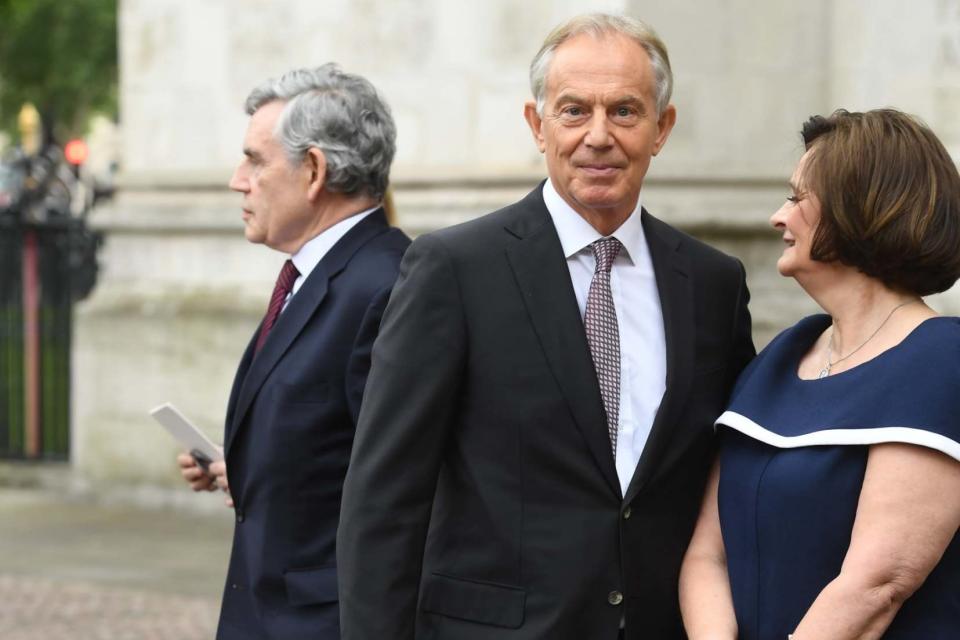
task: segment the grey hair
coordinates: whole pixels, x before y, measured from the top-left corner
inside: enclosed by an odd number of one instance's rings
[[[254,89],[246,99],[245,110],[251,116],[265,104],[281,100],[285,105],[276,126],[275,134],[292,165],[300,164],[309,148],[316,147],[324,153],[327,165],[325,187],[331,191],[350,195],[363,194],[382,200],[388,186],[390,169],[396,148],[396,128],[389,108],[369,81],[359,75],[344,73],[335,63],[328,63],[316,68],[293,70],[276,79],[269,80]]]
[[[666,46],[653,29],[647,23],[631,17],[600,13],[591,13],[578,16],[555,28],[546,38],[541,48],[531,62],[529,73],[531,90],[536,101],[536,110],[542,117],[545,104],[546,77],[556,49],[568,39],[586,33],[598,38],[613,34],[621,34],[637,42],[648,54],[654,74],[655,83],[657,116],[661,115],[668,105],[672,93],[673,77]]]

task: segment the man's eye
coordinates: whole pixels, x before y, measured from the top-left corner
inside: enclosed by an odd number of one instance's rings
[[[563,110],[564,115],[574,117],[578,117],[584,114],[584,110],[580,107],[574,106],[570,106]]]
[[[619,107],[616,111],[616,115],[620,117],[629,117],[634,112],[628,107]]]

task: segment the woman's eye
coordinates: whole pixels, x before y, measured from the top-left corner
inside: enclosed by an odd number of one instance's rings
[[[795,195],[791,195],[786,198],[787,200],[788,201],[794,204],[798,204],[799,203],[801,199],[799,196]]]

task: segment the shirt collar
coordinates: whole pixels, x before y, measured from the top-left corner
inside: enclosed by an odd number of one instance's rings
[[[291,258],[295,266],[301,275],[301,283],[306,278],[329,251],[346,233],[368,215],[380,208],[379,204],[371,208],[350,216],[326,229],[316,236],[305,243]]]
[[[581,251],[588,250],[590,244],[604,237],[567,203],[559,194],[548,177],[543,187],[543,198],[558,234],[566,258],[570,258]],[[647,249],[641,219],[642,197],[638,197],[635,209],[622,225],[610,235],[620,241],[628,258],[635,264],[639,258]]]

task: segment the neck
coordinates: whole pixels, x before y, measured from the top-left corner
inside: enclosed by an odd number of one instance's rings
[[[296,254],[304,244],[338,223],[350,217],[377,205],[378,201],[368,196],[346,196],[339,194],[326,194],[317,204],[314,208],[313,222],[306,230],[298,244],[290,254]]]
[[[637,207],[639,195],[633,199],[632,204],[628,207],[615,206],[599,208],[586,206],[572,198],[565,192],[558,190],[557,183],[551,180],[553,187],[566,204],[598,232],[605,237],[612,235],[632,214]]]
[[[632,211],[612,217],[608,214],[599,215],[597,214],[592,215],[580,214],[598,233],[605,237],[610,236],[626,222]]]
[[[840,267],[830,277],[830,285],[825,287],[820,291],[812,291],[805,286],[809,294],[833,319],[833,346],[835,357],[845,354],[862,343],[886,321],[894,309],[905,303],[920,301],[918,296],[893,290],[879,281],[847,267]]]

